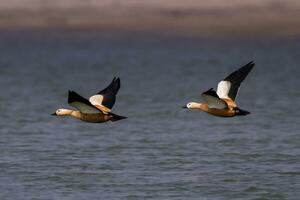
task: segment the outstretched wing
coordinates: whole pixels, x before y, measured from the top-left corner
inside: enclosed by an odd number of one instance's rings
[[[212,88],[207,91],[201,94],[202,97],[207,103],[210,109],[211,108],[222,109],[227,108],[227,106],[226,102],[219,98],[219,97],[215,91],[214,92],[213,88]]]
[[[73,91],[69,91],[68,96],[68,103],[72,106],[79,110],[80,112],[88,114],[97,113],[101,113],[102,111],[93,106],[89,101],[75,92]]]
[[[105,112],[110,112],[112,108],[115,103],[116,99],[116,95],[118,92],[121,86],[120,79],[115,77],[109,85],[104,89],[97,94],[92,96],[89,98],[89,102],[93,105]]]
[[[244,66],[233,72],[223,80],[218,83],[217,93],[220,98],[232,99],[234,101],[236,97],[240,86],[242,82],[253,68],[255,64],[256,63],[250,62]]]

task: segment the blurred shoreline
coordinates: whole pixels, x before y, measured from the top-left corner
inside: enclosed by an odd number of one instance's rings
[[[280,2],[267,4],[261,5],[241,5],[230,7],[219,7],[221,6],[203,7],[199,6],[179,7],[154,6],[141,4],[125,5],[127,4],[107,4],[96,6],[87,4],[74,6],[54,6],[51,4],[38,7],[9,7],[1,10],[0,19],[0,30],[13,29],[95,29],[105,31],[122,31],[162,33],[178,35],[205,36],[245,36],[268,37],[295,37],[300,36],[300,7],[287,4]]]

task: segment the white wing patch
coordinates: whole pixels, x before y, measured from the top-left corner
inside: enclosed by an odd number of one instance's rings
[[[102,95],[94,95],[90,97],[89,100],[92,105],[102,105],[103,97]]]
[[[218,96],[221,98],[225,98],[230,99],[230,97],[228,96],[230,89],[231,86],[231,82],[227,81],[221,81],[218,83],[217,92]]]
[[[211,108],[222,109],[227,108],[227,104],[222,100],[216,97],[210,95],[202,94],[203,99],[206,101],[210,109]]]
[[[112,110],[102,105],[103,99],[104,97],[101,95],[94,95],[89,98],[90,103],[99,109],[103,112],[106,113],[111,111]]]
[[[73,102],[69,104],[74,107],[80,111],[81,112],[86,114],[90,114],[101,113],[101,111],[96,108],[89,105],[85,104],[81,102]]]

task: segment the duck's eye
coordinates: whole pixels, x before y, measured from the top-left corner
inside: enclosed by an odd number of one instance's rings
[[[60,112],[60,110],[57,110],[57,112]]]

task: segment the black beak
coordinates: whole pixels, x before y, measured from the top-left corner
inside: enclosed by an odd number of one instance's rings
[[[55,116],[57,115],[57,114],[55,112],[50,115]]]
[[[186,109],[187,109],[187,106],[184,106],[181,108]]]

